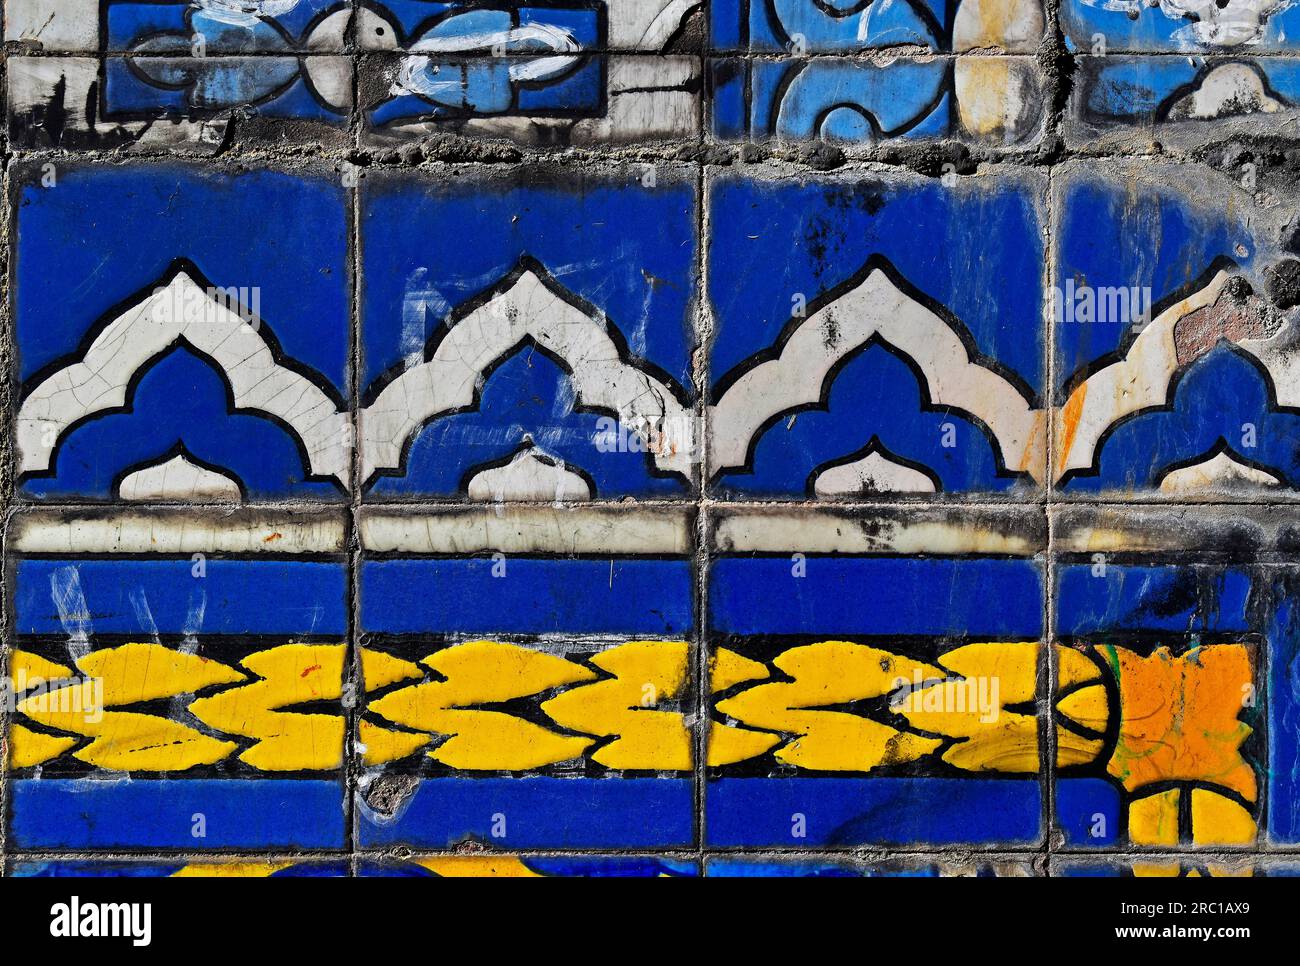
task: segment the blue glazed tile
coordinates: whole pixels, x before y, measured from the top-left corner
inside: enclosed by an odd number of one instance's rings
[[[360,572],[362,666],[368,688],[357,735],[363,769],[357,800],[360,847],[449,849],[471,841],[497,849],[658,849],[688,847],[695,842],[693,722],[694,613],[688,517],[678,514],[668,529],[664,511],[533,507],[514,510],[503,519],[494,511],[461,510],[427,516],[391,511],[367,514],[361,533],[367,553]],[[593,538],[602,546],[640,545],[635,556],[583,551]],[[433,607],[412,601],[412,586],[438,587]]]
[[[312,0],[281,5],[274,16],[197,8],[191,5],[102,1],[102,50],[129,53],[131,57],[105,56],[102,67],[103,119],[118,122],[165,117],[197,118],[239,109],[269,118],[315,120],[342,126],[350,109],[351,66],[344,58],[324,56],[296,57],[300,51],[320,55],[342,52],[351,10],[349,3]]]
[[[1264,58],[1223,60],[1198,58],[1117,57],[1084,59],[1085,71],[1080,91],[1083,117],[1098,124],[1140,124],[1155,125],[1180,120],[1215,120],[1235,114],[1268,113],[1293,106],[1300,98],[1300,61],[1290,58]]]
[[[265,9],[256,13],[212,5],[208,8],[185,2],[139,2],[135,0],[100,0],[100,49],[110,52],[161,53],[179,49],[187,54],[201,50],[203,56],[260,54],[281,51],[309,50],[319,53],[343,52],[344,28],[352,11],[349,3],[342,0],[300,0],[260,5]]]
[[[809,142],[819,140],[846,146],[868,145],[888,140],[916,141],[954,138],[996,145],[1025,144],[1038,136],[1047,106],[1038,69],[1030,59],[965,57],[958,60],[900,58],[888,63],[833,58],[772,60],[740,58],[718,59],[710,61],[711,133],[722,140]]]
[[[473,52],[496,45],[503,54],[520,57],[543,50],[561,54],[571,45],[577,49],[601,51],[609,47],[607,5],[599,0],[570,0],[541,4],[510,2],[487,5],[462,2],[439,3],[422,0],[387,0],[383,4],[367,5],[358,21],[358,42],[363,49],[386,50],[417,50],[435,40],[444,42],[465,41],[463,52]],[[557,47],[556,36],[564,38],[565,45]]]
[[[577,49],[590,52],[617,51],[660,52],[681,46],[681,37],[702,14],[705,4],[699,0],[496,0],[487,4],[472,0],[437,2],[419,0],[388,0],[365,3],[357,16],[357,42],[363,50],[428,50],[436,41],[443,50],[482,52],[493,47],[507,55],[530,58],[565,54]]]
[[[1042,519],[1029,510],[999,518],[958,517],[927,533],[927,523],[906,518],[758,511],[727,516],[719,536],[729,552],[714,558],[709,571],[710,690],[712,702],[705,801],[705,836],[708,847],[725,849],[979,846],[1033,846],[1042,838],[1045,813],[1035,698],[1039,693],[1043,624]],[[978,551],[993,545],[1017,549],[1012,556]],[[903,544],[924,557],[898,556],[890,549]]]
[[[960,3],[946,3],[930,0],[894,0],[865,3],[835,2],[825,3],[814,0],[713,0],[709,8],[713,49],[721,51],[748,50],[757,52],[844,53],[883,47],[918,46],[936,52],[993,47],[1019,52],[1033,52],[1043,34],[1045,20],[1039,0],[966,0]]]
[[[341,520],[259,520],[230,514],[209,520],[185,510],[137,517],[29,512],[12,523],[8,537],[15,639],[8,665],[16,712],[9,721],[8,842],[21,850],[179,850],[197,852],[267,849],[341,849],[344,844],[343,764],[345,727],[342,693],[346,654],[348,586]],[[56,552],[75,543],[86,556]]]
[[[362,620],[367,629],[389,634],[430,633],[476,633],[543,634],[555,632],[612,633],[679,636],[689,633],[692,619],[690,566],[686,560],[638,559],[517,560],[509,567],[509,580],[497,580],[493,572],[502,570],[501,562],[488,557],[370,559],[362,566],[366,589],[362,605]],[[409,587],[422,584],[439,586],[440,594],[414,601],[409,598]],[[491,599],[478,603],[485,587],[492,588]]]
[[[693,469],[690,353],[694,344],[695,190],[691,180],[670,169],[658,169],[654,187],[644,187],[637,168],[620,177],[562,176],[535,169],[510,175],[485,175],[452,182],[408,174],[366,178],[362,204],[362,404],[363,483],[367,499],[613,499],[623,496],[680,497],[691,492]]]
[[[22,149],[122,149],[212,155],[236,140],[247,144],[283,142],[286,137],[328,147],[342,147],[347,140],[347,123],[352,100],[353,68],[349,58],[341,55],[286,55],[190,57],[158,56],[11,56],[7,61],[9,85],[8,126],[11,143]]]
[[[1276,336],[1284,328],[1285,316],[1266,295],[1278,254],[1258,223],[1220,205],[1201,201],[1202,172],[1179,166],[1177,178],[1150,179],[1134,169],[1131,177],[1103,177],[1078,167],[1059,183],[1061,216],[1057,284],[1046,308],[1056,331],[1058,414],[1052,473],[1058,491],[1068,496],[1114,495],[1172,499],[1198,494],[1243,500],[1253,493],[1291,494],[1300,476],[1296,445],[1300,432],[1288,369],[1290,355]]]
[[[1157,877],[1161,878],[1184,877],[1287,877],[1295,874],[1293,867],[1238,858],[1215,861],[1196,856],[1173,856],[1123,861],[1109,860],[1063,859],[1053,861],[1053,876],[1098,878]]]
[[[382,8],[365,8],[357,27],[361,47],[378,51],[410,50],[411,54],[372,58],[362,63],[362,74],[379,77],[372,100],[363,105],[370,125],[377,129],[418,121],[440,121],[495,117],[572,119],[600,117],[605,107],[607,62],[600,52],[608,46],[604,4],[583,2],[546,6],[515,6],[484,9],[462,4],[399,1]],[[420,53],[433,47],[438,54]]]
[[[1189,151],[1236,136],[1246,137],[1270,130],[1281,130],[1293,122],[1300,99],[1300,62],[1291,57],[1198,56],[1185,58],[1117,55],[1079,57],[1066,133],[1071,144],[1130,152],[1151,150],[1154,141],[1166,152]],[[1254,190],[1246,178],[1243,187]]]
[[[379,145],[407,142],[440,132],[453,132],[467,137],[503,139],[527,146],[548,149],[609,144],[669,142],[675,146],[700,137],[701,66],[698,56],[579,52],[549,59],[535,70],[528,59],[513,57],[372,53],[359,58],[357,65],[366,140]]]
[[[229,175],[174,164],[128,168],[67,167],[52,175],[40,168],[27,169],[13,192],[18,209],[15,290],[19,403],[16,439],[20,493],[29,499],[59,501],[231,502],[294,498],[342,500],[350,470],[350,418],[345,404],[350,348],[345,190],[321,177],[260,171]]]
[[[170,56],[144,57],[109,57],[103,62],[103,121],[119,123],[164,118],[201,119],[239,110],[244,116],[318,121],[341,128],[345,124],[350,106],[347,90],[351,83],[351,68],[345,59],[334,57],[269,56],[186,58]]]
[[[375,130],[418,121],[453,121],[497,117],[575,120],[602,117],[607,109],[607,62],[600,58],[581,58],[550,76],[534,80],[521,77],[514,63],[505,58],[490,58],[434,61],[426,58],[417,67],[390,57],[375,57],[364,62],[363,71],[394,80],[390,85],[375,84],[376,99],[364,105],[368,122]]]
[[[731,498],[843,498],[978,494],[1029,497],[1041,487],[1045,425],[1039,396],[1043,382],[1045,333],[1041,326],[1041,185],[1035,178],[956,183],[910,180],[759,181],[727,175],[710,185],[709,295],[716,326],[712,352],[711,480],[714,494]],[[983,241],[993,230],[1017,242],[987,249]]]
[[[34,49],[46,53],[124,52],[149,49],[178,37],[202,37],[207,52],[243,55],[285,49],[337,54],[354,46],[362,50],[426,50],[437,44],[444,50],[485,51],[495,47],[513,56],[534,57],[571,50],[660,52],[670,48],[689,53],[699,43],[706,0],[430,0],[257,0],[247,3],[214,0],[192,3],[170,0],[13,0],[7,5],[5,40],[21,49]]]
[[[381,144],[449,130],[471,137],[503,138],[538,146],[674,141],[699,136],[700,65],[680,37],[698,32],[699,4],[675,0],[577,0],[539,4],[438,3],[404,0],[391,4],[280,0],[254,11],[171,3],[62,0],[51,10],[39,0],[18,0],[10,11],[8,39],[56,57],[15,57],[11,77],[10,131],[15,144],[30,148],[163,147],[215,152],[233,135],[250,142],[296,139],[343,147],[358,91],[366,139]],[[94,17],[96,22],[78,26],[78,17]]]
[[[1038,137],[1047,108],[1044,79],[1032,58],[970,56],[915,57],[918,48],[929,54],[999,51],[1024,55],[1036,52],[1046,24],[1039,0],[972,0],[944,5],[924,0],[892,0],[854,4],[827,4],[809,0],[724,0],[710,8],[713,50],[747,55],[711,61],[709,71],[712,134],[724,140],[824,141],[842,145],[865,145],[887,140],[958,139],[996,146],[1028,144]],[[890,58],[870,61],[805,55],[844,54],[891,47]],[[772,52],[794,55],[786,59],[755,58]]]
[[[1239,0],[1229,3],[1206,2],[1149,4],[1141,0],[1102,3],[1097,0],[1063,0],[1060,19],[1069,44],[1074,49],[1099,53],[1129,51],[1225,52],[1232,53],[1285,51],[1294,47],[1299,13],[1288,5],[1268,0]]]
[[[1262,841],[1291,845],[1295,842],[1296,763],[1300,760],[1294,699],[1296,570],[1275,557],[1276,539],[1285,540],[1286,516],[1203,508],[1133,512],[1090,510],[1062,516],[1055,574],[1056,706],[1061,717],[1055,799],[1056,822],[1066,849],[1207,848],[1254,851]],[[1255,533],[1254,541],[1232,541],[1230,533]]]
[[[706,867],[706,876],[718,878],[848,878],[873,877],[927,878],[955,876],[979,877],[1034,876],[1032,865],[1020,858],[983,858],[965,862],[930,862],[915,859],[872,862],[848,860],[835,856],[795,859],[756,855],[736,858],[717,858],[709,860]]]

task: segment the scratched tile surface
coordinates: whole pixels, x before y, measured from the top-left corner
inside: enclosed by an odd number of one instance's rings
[[[720,523],[718,553],[710,567],[708,780],[705,793],[708,845],[722,848],[995,845],[1035,846],[1044,833],[1039,724],[1033,706],[1038,697],[1043,628],[1041,554],[1044,524],[1039,509],[912,528],[900,518],[868,520],[846,513],[737,512]],[[892,533],[894,543],[934,540],[911,548],[924,558],[889,552],[887,535],[873,554],[860,535],[874,524]],[[1015,547],[1015,557],[979,553],[981,545]]]
[[[516,848],[679,848],[693,844],[694,609],[687,513],[652,511],[660,522],[652,529],[641,511],[574,509],[569,534],[555,532],[553,509],[520,510],[486,531],[474,511],[420,518],[409,513],[369,513],[363,519],[363,538],[373,550],[361,566],[361,661],[367,693],[360,718],[359,841],[366,846],[446,848],[469,837]],[[408,588],[421,584],[440,587],[439,594],[412,605]],[[597,546],[633,550],[615,555],[593,552]]]
[[[0,869],[12,876],[505,877],[1295,876],[1300,868],[1300,621],[1300,135],[1300,13],[1277,0],[7,0],[4,16],[6,301],[3,323],[3,658],[0,662]]]
[[[1160,854],[1206,850],[1245,853],[1220,866],[1210,859],[1210,872],[1223,875],[1250,864],[1251,854],[1296,842],[1295,613],[1296,571],[1287,561],[1289,514],[1216,508],[1190,527],[1188,510],[1148,510],[1120,517],[1115,511],[1079,508],[1063,514],[1056,572],[1057,622],[1056,707],[1067,742],[1059,744],[1056,781],[1057,823],[1067,849],[1129,849],[1156,853],[1142,860],[1149,874],[1187,874],[1207,861]],[[1183,536],[1160,545],[1131,531],[1152,526],[1183,529]],[[1241,535],[1233,552],[1223,553],[1228,533]]]
[[[164,516],[142,514],[133,528],[112,517],[41,513],[16,518],[8,534],[9,589],[14,638],[7,666],[16,709],[8,728],[9,837],[17,848],[43,851],[118,849],[193,850],[340,848],[344,842],[341,782],[347,726],[341,700],[347,653],[347,582],[340,519],[303,522],[294,534],[268,527],[260,516],[205,520],[186,510]],[[281,547],[310,548],[314,553],[282,553]]]

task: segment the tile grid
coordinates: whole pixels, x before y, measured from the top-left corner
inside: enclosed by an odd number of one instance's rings
[[[708,636],[707,632],[708,570],[711,560],[708,550],[713,511],[721,504],[706,494],[693,502],[700,512],[696,531],[701,543],[695,555],[695,584],[697,607],[694,648],[695,688],[698,716],[695,738],[698,759],[695,770],[695,787],[697,832],[702,832],[704,819],[702,800],[704,777],[703,753],[709,696],[704,680],[707,657]],[[352,369],[348,392],[353,405],[352,428],[356,429],[356,408],[359,402],[359,288],[362,283],[359,244],[359,188],[348,188],[351,239],[353,243],[351,254],[351,285]],[[1033,503],[1022,503],[1026,510],[1035,505],[1046,514],[1048,531],[1045,561],[1044,640],[1049,641],[1053,638],[1055,570],[1054,541],[1058,507],[1066,505],[1121,503],[1109,500],[1057,501],[1049,491]],[[357,579],[362,554],[357,534],[358,515],[362,502],[355,487],[348,506],[350,521],[349,548],[350,615],[354,631],[348,636],[351,675],[357,675]],[[712,325],[708,308],[708,261],[702,241],[696,255],[700,273],[696,312],[702,326],[701,344],[706,344]],[[1044,787],[1044,809],[1049,816],[1053,813],[1054,775],[1054,730],[1048,721],[1040,718],[1040,724],[1049,753],[1040,774]],[[1047,205],[1049,223],[1046,273],[1050,284],[1055,284],[1056,247],[1057,241],[1055,199],[1052,182],[1054,166],[1045,167],[1048,179]],[[711,164],[701,156],[694,164],[699,195],[697,216],[702,240],[708,237],[708,213],[707,194]],[[3,507],[6,531],[16,503],[13,495],[10,453],[11,443],[7,438],[4,442]],[[10,166],[20,156],[7,143],[7,132],[2,134],[4,173],[4,223],[7,231],[11,224],[10,199]],[[1050,835],[1050,823],[1046,838],[1041,848],[1021,850],[991,849],[988,854],[1021,854],[1036,855],[1048,862],[1060,853]],[[348,793],[345,806],[348,811],[348,839],[344,855],[354,868],[363,854],[354,841],[356,816],[352,814],[352,798]],[[3,270],[8,295],[1,316],[6,331],[12,331],[12,293],[9,286],[9,263],[10,241],[5,247]],[[348,129],[353,149],[362,151],[363,122],[355,97]],[[7,603],[0,621],[6,645],[0,672],[6,672],[9,653],[13,645],[11,617]],[[707,353],[696,351],[694,368],[696,384],[701,390],[709,385]],[[1058,374],[1055,347],[1049,342],[1047,349],[1048,392],[1055,386]],[[1055,683],[1051,668],[1051,649],[1046,647],[1043,672],[1048,675],[1047,708],[1053,707]],[[697,836],[696,847],[689,851],[665,850],[662,854],[688,855],[702,862],[706,855],[702,834]],[[10,852],[7,836],[7,822],[0,826],[0,869],[15,853]],[[350,753],[347,758],[347,785],[350,793],[354,788],[360,771],[355,756]],[[1061,37],[1057,20],[1057,2],[1047,3],[1049,27],[1060,43]],[[0,804],[7,808],[7,773],[0,769]],[[935,855],[935,849],[891,850],[894,855]],[[5,413],[12,419],[14,402],[7,385],[4,394]],[[7,363],[12,360],[8,341],[0,344],[0,359]],[[59,152],[30,152],[33,157],[49,157],[56,161],[67,156]],[[348,730],[349,752],[355,740],[355,711],[348,716],[353,725]],[[352,58],[353,91],[358,92],[357,55]],[[8,733],[8,708],[0,708],[0,722]],[[696,402],[699,419],[707,421],[708,413],[702,402]],[[708,54],[703,52],[697,55],[702,71],[707,67]],[[3,562],[5,580],[11,579],[8,555]],[[558,852],[563,850],[517,850],[521,854]],[[1111,851],[1099,853],[1111,858],[1122,858],[1124,853]],[[1052,119],[1052,127],[1060,127],[1059,111]],[[963,502],[951,505],[966,507],[979,505]],[[939,502],[926,505],[941,508],[947,504]],[[1207,857],[1207,852],[1197,852],[1198,859]],[[354,451],[354,472],[359,464]],[[627,850],[638,855],[645,850]],[[1051,83],[1062,84],[1060,79],[1051,79]],[[706,110],[701,99],[700,112]],[[169,853],[166,858],[174,859],[176,855]],[[701,145],[708,140],[701,135]],[[750,502],[747,507],[762,505]],[[195,853],[194,858],[202,857],[202,853]],[[1083,854],[1074,849],[1070,854]],[[780,854],[789,855],[788,851],[782,850]],[[1002,162],[1014,168],[1014,163]],[[136,857],[145,853],[131,853]]]

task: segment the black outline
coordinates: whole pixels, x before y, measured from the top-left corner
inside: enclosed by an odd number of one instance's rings
[[[542,463],[578,477],[586,483],[593,500],[597,498],[598,489],[594,477],[583,468],[571,465],[561,459],[546,452],[536,445],[531,435],[526,433],[522,441],[507,455],[470,466],[463,475],[458,487],[458,492],[468,497],[468,487],[473,478],[485,471],[506,467],[522,454],[535,449],[534,458]],[[544,353],[550,358],[550,353]]]
[[[1167,309],[1206,288],[1220,272],[1234,273],[1241,267],[1229,256],[1219,255],[1212,259],[1209,265],[1198,276],[1153,302],[1150,308],[1150,323],[1154,322]],[[1133,344],[1146,326],[1136,332],[1131,325],[1126,328],[1116,349],[1090,360],[1072,372],[1061,386],[1058,397],[1063,406],[1079,385],[1101,370],[1126,358]],[[1056,325],[1053,315],[1052,326]]]
[[[1118,418],[1109,423],[1098,437],[1093,449],[1092,461],[1088,466],[1070,468],[1056,480],[1054,486],[1061,491],[1075,478],[1095,478],[1100,475],[1103,452],[1111,437],[1123,426],[1140,417],[1157,413],[1171,413],[1176,407],[1179,388],[1185,378],[1197,364],[1211,352],[1224,347],[1256,371],[1264,385],[1268,399],[1267,413],[1300,417],[1300,408],[1279,405],[1276,387],[1269,372],[1260,359],[1240,346],[1220,336],[1212,348],[1172,374],[1167,386],[1165,403],[1141,408]],[[1290,481],[1275,467],[1259,464],[1259,468],[1283,477],[1285,487],[1290,488]],[[1193,457],[1188,466],[1200,461],[1200,457]]]
[[[1166,476],[1175,471],[1198,465],[1224,453],[1235,462],[1267,474],[1279,482],[1279,488],[1289,488],[1290,484],[1285,475],[1276,468],[1262,462],[1247,457],[1237,452],[1221,434],[1217,441],[1204,453],[1175,461],[1156,471],[1154,486],[1157,490]]]

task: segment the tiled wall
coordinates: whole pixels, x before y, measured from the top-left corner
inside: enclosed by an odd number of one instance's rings
[[[449,875],[1275,875],[1300,870],[1300,329],[1300,9],[1282,0],[491,0],[6,0],[5,433],[3,862],[6,874]]]

